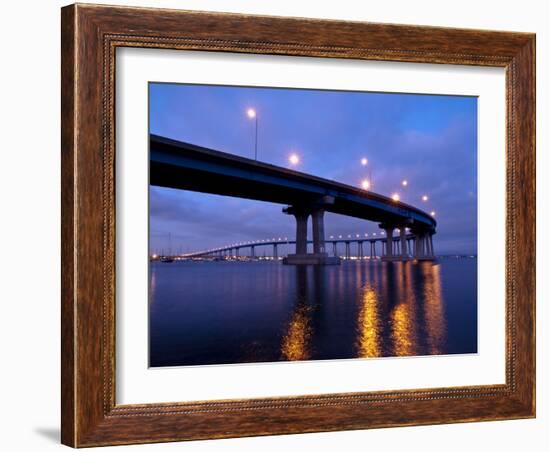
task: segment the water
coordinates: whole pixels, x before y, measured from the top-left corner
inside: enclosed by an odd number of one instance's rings
[[[433,263],[385,263],[378,261],[346,261],[338,266],[299,267],[283,265],[279,262],[198,262],[182,261],[169,264],[156,262],[151,264],[150,307],[150,366],[168,366],[333,359],[477,353],[477,259],[455,259],[449,258]]]

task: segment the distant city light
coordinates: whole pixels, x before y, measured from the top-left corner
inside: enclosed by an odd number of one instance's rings
[[[422,201],[426,202],[426,201],[430,200],[429,199],[427,195],[423,195],[422,197]]]
[[[366,158],[362,158],[361,160],[361,164],[362,166],[366,166],[368,163],[368,159]]]
[[[398,193],[394,193],[391,198],[392,198],[392,200],[396,202],[400,200],[400,197]]]
[[[359,238],[360,236],[360,234],[356,234],[356,238]]]
[[[402,182],[402,186],[406,187],[408,185],[408,181],[407,180],[403,180]]]
[[[255,109],[251,108],[250,107],[247,111],[247,116],[252,119],[256,117],[256,113]]]
[[[297,165],[298,164],[300,160],[298,155],[294,153],[289,156],[289,160],[290,164],[295,165]]]
[[[370,181],[366,179],[362,181],[361,185],[364,190],[369,190],[370,188]]]

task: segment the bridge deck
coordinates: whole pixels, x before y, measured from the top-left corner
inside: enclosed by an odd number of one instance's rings
[[[249,159],[151,134],[150,139],[150,181],[151,185],[237,197],[289,205],[306,204],[327,195],[334,198],[334,204],[326,206],[326,211],[376,222],[398,225],[407,224],[412,228],[430,231],[435,231],[436,221],[429,214],[415,207],[378,194],[334,181]]]

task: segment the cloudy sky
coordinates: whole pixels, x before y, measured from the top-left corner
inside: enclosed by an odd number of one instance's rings
[[[434,243],[436,253],[476,253],[477,243],[477,98],[471,97],[284,89],[169,84],[151,83],[150,88],[150,132],[159,135],[250,158],[254,158],[254,122],[246,114],[248,108],[254,108],[258,115],[258,160],[290,168],[289,157],[293,152],[301,158],[296,170],[356,186],[366,178],[372,181],[371,190],[386,195],[399,193],[401,200],[430,212],[435,211],[438,225]],[[167,250],[170,232],[172,252],[190,252],[245,241],[285,236],[294,237],[295,223],[293,217],[281,213],[282,205],[150,186],[150,242],[152,251]],[[379,232],[378,224],[334,214],[325,214],[326,236]],[[430,198],[427,203],[420,199],[425,193]],[[368,158],[367,166],[361,165],[361,158]],[[405,178],[409,182],[406,188],[400,184]]]

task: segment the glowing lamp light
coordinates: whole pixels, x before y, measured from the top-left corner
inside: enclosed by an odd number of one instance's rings
[[[361,160],[361,164],[362,166],[366,166],[368,163],[368,159],[366,158],[362,158]]]
[[[435,211],[431,211],[430,214],[433,218],[434,217],[436,213]]]
[[[400,197],[398,193],[394,193],[391,198],[392,198],[392,200],[396,202],[400,201]]]
[[[406,187],[408,185],[408,181],[407,180],[403,180],[402,182],[402,186]]]
[[[297,165],[300,161],[299,156],[296,154],[294,153],[289,156],[289,160],[290,164],[295,165]]]
[[[369,190],[370,188],[370,181],[366,179],[362,181],[361,185],[364,190]]]
[[[252,119],[256,117],[256,112],[253,108],[249,108],[247,111],[247,116]]]
[[[422,201],[425,202],[427,202],[429,199],[427,195],[423,195],[422,197]]]

